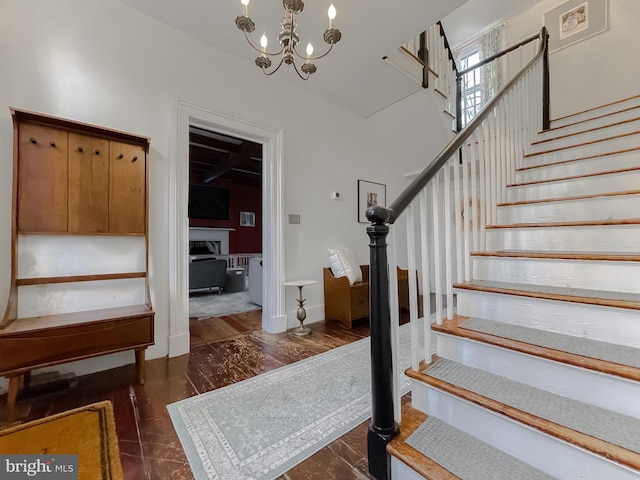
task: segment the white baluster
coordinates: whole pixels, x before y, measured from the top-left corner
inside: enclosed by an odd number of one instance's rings
[[[390,235],[388,240],[389,296],[392,352],[393,384],[394,410],[394,418],[396,422],[400,423],[401,419],[400,373],[404,367],[399,364],[400,351],[399,334],[398,288],[397,275],[397,255],[395,226],[390,226]]]
[[[440,173],[438,172],[433,178],[430,183],[432,191],[432,204],[433,226],[433,247],[434,256],[433,260],[434,266],[435,297],[436,309],[436,323],[442,324],[442,289],[441,266],[440,228],[439,213],[440,206],[439,197],[440,186],[439,181]]]
[[[430,317],[431,307],[429,257],[430,253],[429,248],[428,213],[427,198],[427,187],[420,192],[420,228],[421,234],[420,238],[422,263],[423,306],[424,331],[424,357],[426,362],[430,364],[433,353],[431,347],[431,336]]]
[[[407,207],[406,218],[407,242],[407,258],[409,297],[409,317],[411,333],[411,354],[412,368],[418,372],[419,366],[419,350],[418,341],[419,337],[417,303],[417,288],[415,271],[417,271],[415,256],[416,251],[414,226],[415,222],[415,213],[413,202]]]
[[[444,195],[444,210],[445,248],[445,268],[447,308],[447,319],[453,319],[453,296],[452,261],[453,254],[451,243],[451,199],[450,164],[451,160],[444,165],[444,179],[443,183]]]

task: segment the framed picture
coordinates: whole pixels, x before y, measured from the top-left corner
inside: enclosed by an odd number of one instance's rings
[[[386,207],[386,185],[378,183],[362,180],[358,180],[358,223],[368,223],[366,216],[366,211],[369,207],[378,205]]]
[[[549,49],[550,53],[560,50],[570,45],[600,33],[607,30],[607,0],[571,0],[545,13],[544,18],[544,23],[549,32]]]
[[[253,212],[249,212],[241,211],[240,214],[240,226],[251,227],[255,227],[255,213]]]

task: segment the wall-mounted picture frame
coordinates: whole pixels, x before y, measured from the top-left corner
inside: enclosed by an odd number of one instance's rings
[[[366,211],[369,207],[378,205],[386,207],[386,185],[379,183],[362,180],[358,180],[358,223],[368,223],[366,216]]]
[[[549,32],[549,52],[552,53],[603,32],[607,30],[607,0],[570,0],[545,13],[544,18],[544,23]]]
[[[255,227],[255,213],[253,212],[249,212],[241,211],[240,214],[240,226],[247,227]]]

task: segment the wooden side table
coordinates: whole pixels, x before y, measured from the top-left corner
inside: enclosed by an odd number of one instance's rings
[[[305,300],[302,295],[302,290],[304,286],[308,286],[317,283],[315,280],[295,280],[293,281],[288,281],[284,282],[284,286],[294,286],[298,288],[299,293],[298,304],[298,308],[296,314],[297,318],[300,322],[300,326],[291,332],[295,335],[302,336],[311,334],[311,329],[303,325],[303,323],[306,317],[306,311],[304,305]]]

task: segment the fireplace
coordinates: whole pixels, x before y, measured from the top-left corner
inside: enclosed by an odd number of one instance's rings
[[[236,229],[223,228],[191,227],[189,230],[189,239],[190,255],[193,248],[199,252],[194,254],[212,254],[229,255],[229,232]]]

